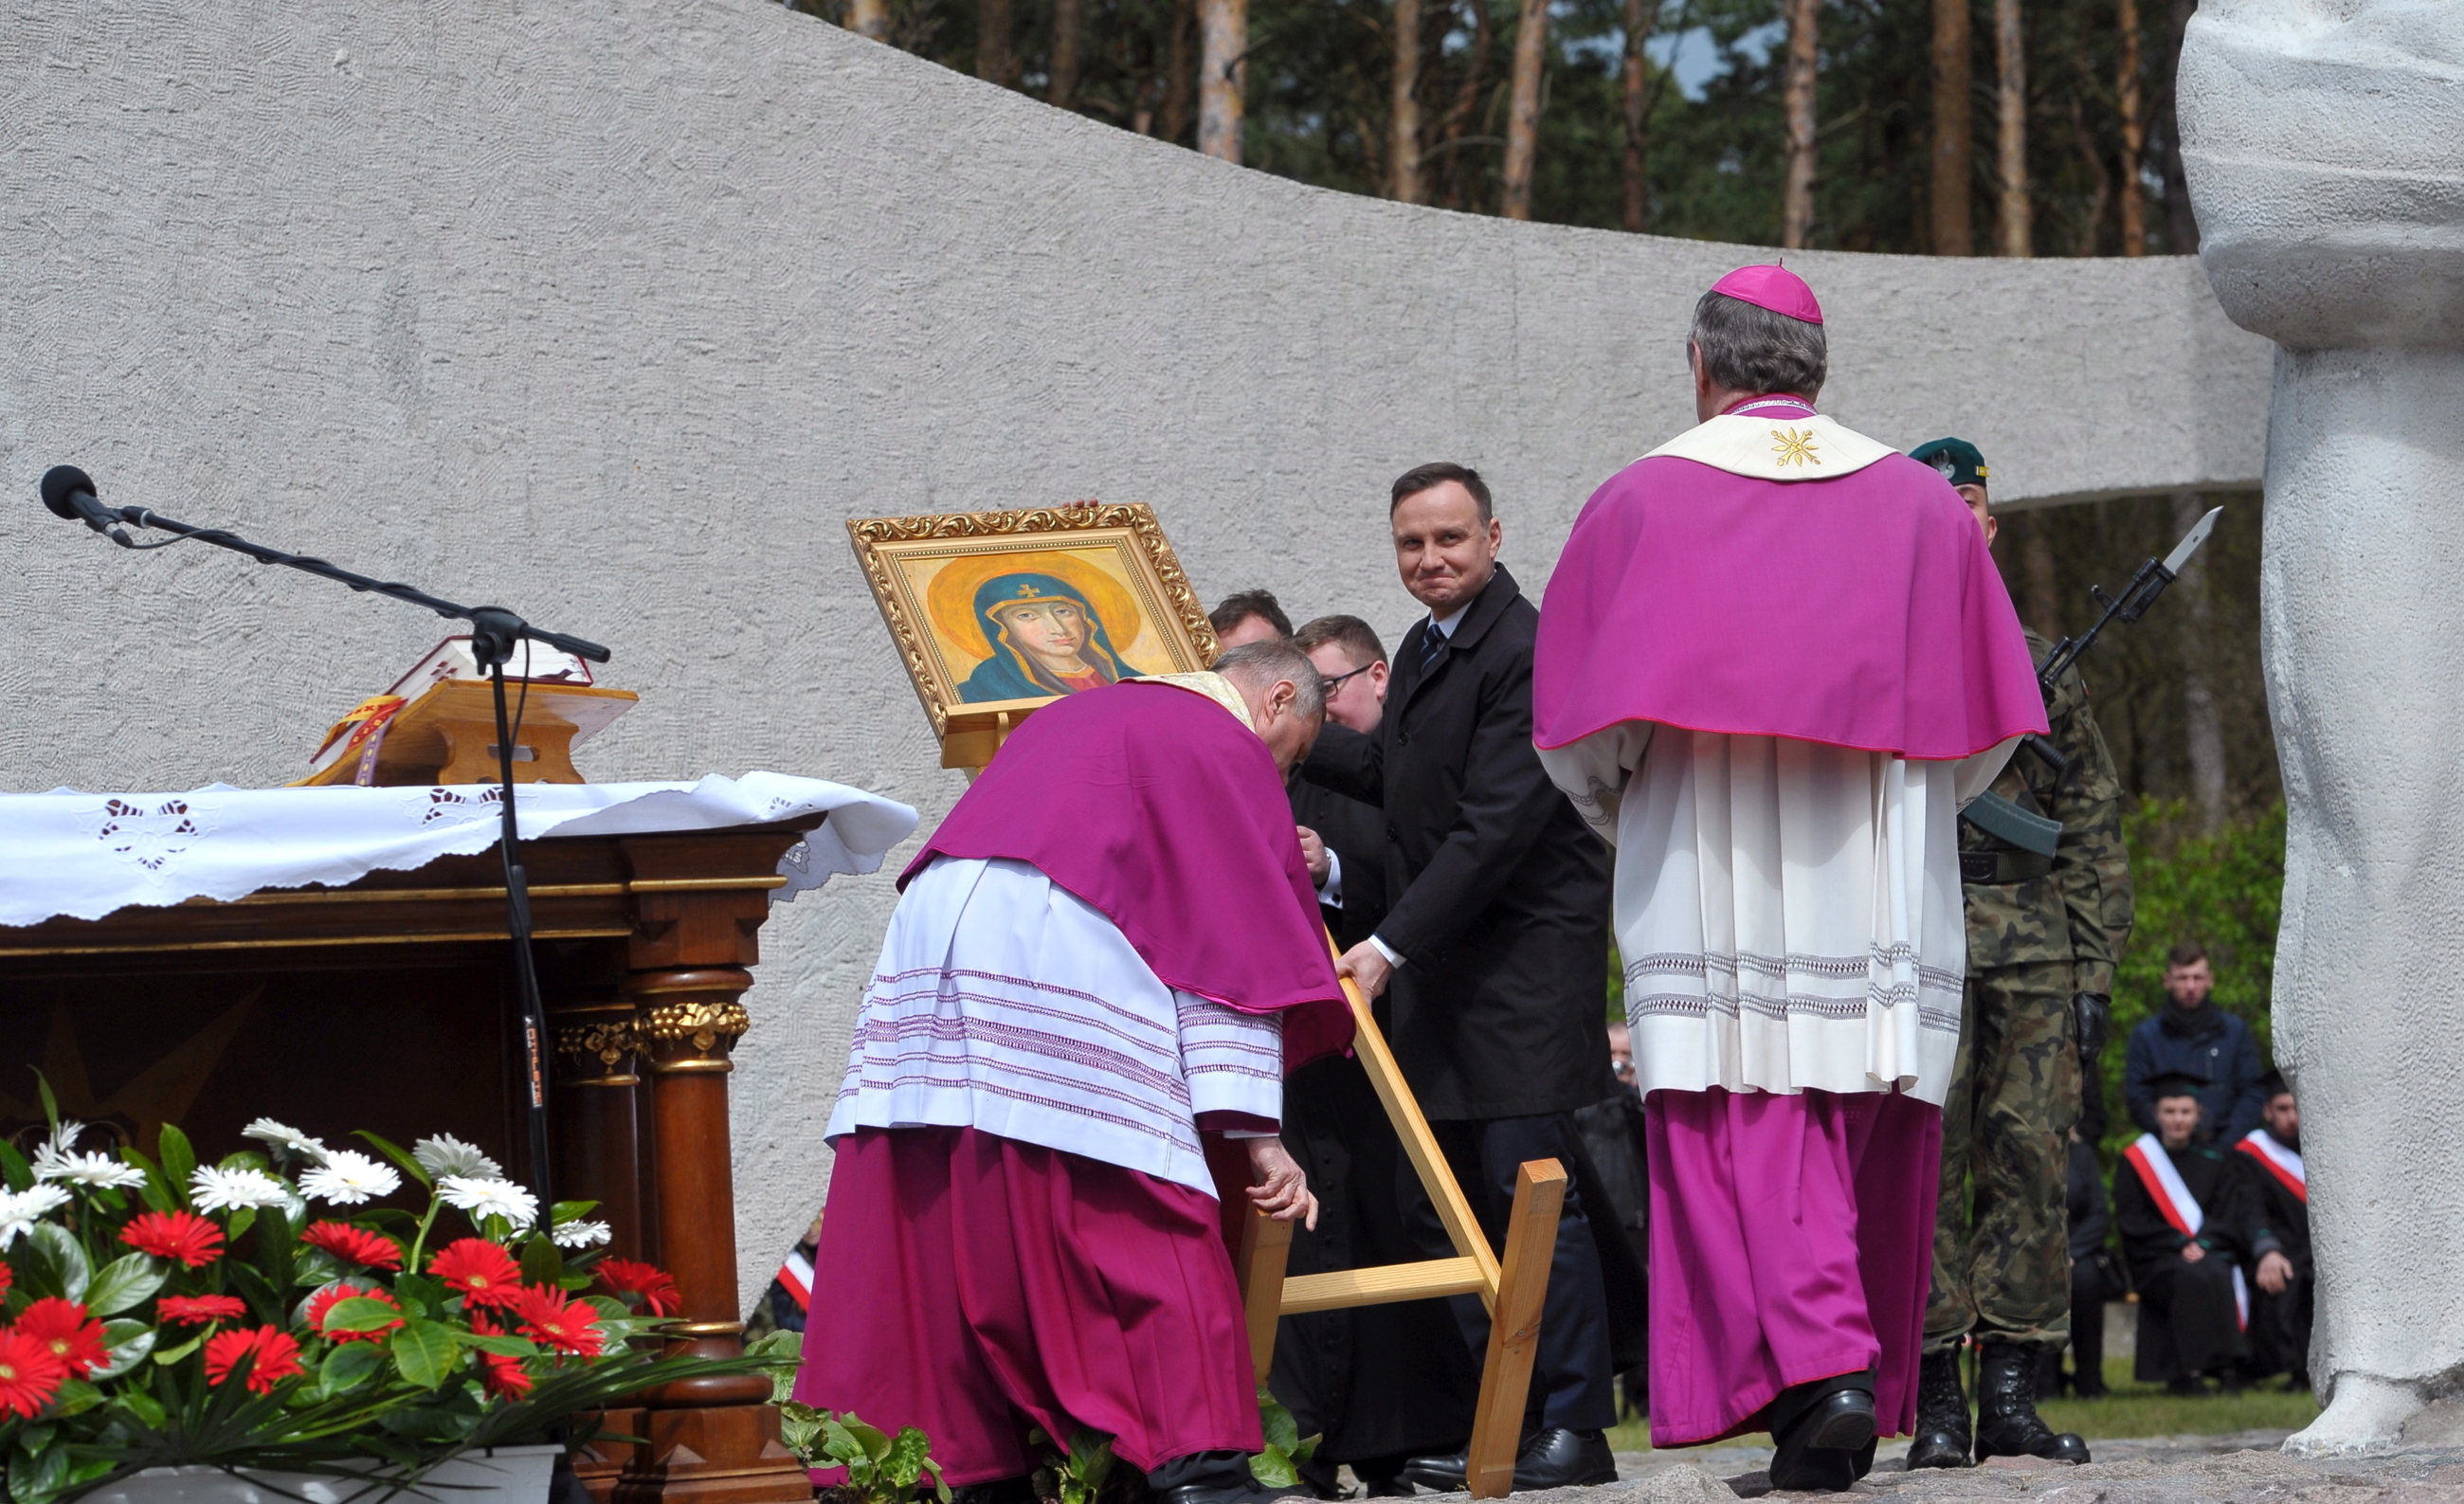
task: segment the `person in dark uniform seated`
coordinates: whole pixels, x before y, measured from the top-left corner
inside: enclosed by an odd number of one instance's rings
[[[2072,1294],[2070,1346],[2073,1358],[2069,1387],[2079,1399],[2102,1398],[2108,1391],[2103,1376],[2103,1327],[2105,1303],[2126,1294],[2127,1280],[2109,1247],[2112,1219],[2100,1166],[2088,1134],[2075,1127],[2070,1136],[2067,1201]],[[2040,1391],[2040,1398],[2057,1398],[2062,1384],[2057,1353],[2050,1393]],[[2101,1117],[2090,1124],[2101,1138]]]
[[[1336,1497],[1336,1467],[1349,1464],[1372,1497],[1409,1496],[1415,1489],[1397,1476],[1408,1457],[1450,1445],[1469,1429],[1480,1374],[1444,1304],[1420,1300],[1283,1317],[1268,1385],[1306,1434],[1323,1438],[1301,1475],[1323,1497]],[[1321,1197],[1317,1228],[1294,1228],[1287,1276],[1410,1262],[1422,1256],[1394,1193],[1401,1147],[1357,1060],[1334,1057],[1303,1068],[1287,1080],[1283,1139]],[[1291,806],[1327,926],[1344,949],[1365,940],[1386,915],[1384,817],[1375,807],[1296,778],[1287,785]],[[1388,675],[1385,651],[1374,630],[1357,616],[1338,615],[1310,620],[1290,637],[1322,675],[1329,721],[1375,736],[1382,717]],[[1274,599],[1262,589],[1231,597],[1218,610],[1219,635],[1271,629],[1258,603]],[[1248,614],[1227,623],[1221,617],[1237,609]],[[1386,1004],[1374,1005],[1382,1026]]]
[[[2295,1094],[2280,1073],[2270,1071],[2259,1083],[2266,1097],[2264,1121],[2235,1145],[2252,1184],[2256,1214],[2252,1243],[2258,1259],[2252,1279],[2251,1341],[2254,1378],[2285,1373],[2296,1391],[2311,1388],[2307,1362],[2313,1316],[2313,1266],[2306,1196],[2306,1173],[2300,1153],[2299,1111]]]
[[[2177,1393],[2201,1392],[2203,1376],[2215,1376],[2233,1388],[2250,1349],[2243,1331],[2248,1290],[2241,1272],[2251,1263],[2252,1187],[2247,1174],[2221,1151],[2197,1143],[2202,1080],[2168,1073],[2147,1081],[2158,1129],[2129,1145],[2115,1175],[2113,1205],[2126,1261],[2142,1301],[2135,1377],[2141,1382],[2165,1382]]]

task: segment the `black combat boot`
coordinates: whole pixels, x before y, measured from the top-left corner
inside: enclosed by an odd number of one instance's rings
[[[1959,1371],[1960,1349],[1956,1347],[1926,1355],[1922,1359],[1915,1434],[1906,1460],[1907,1469],[1970,1467],[1971,1429],[1968,1404]]]
[[[1996,1455],[2030,1455],[2066,1463],[2084,1463],[2090,1460],[2089,1449],[2077,1433],[2053,1433],[2035,1411],[2036,1355],[2034,1350],[2007,1342],[1990,1341],[1983,1346],[1980,1363],[1975,1451],[1978,1462]]]

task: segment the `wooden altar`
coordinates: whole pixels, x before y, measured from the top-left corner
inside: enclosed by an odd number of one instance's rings
[[[40,1120],[31,1066],[44,1071],[66,1113],[151,1149],[164,1120],[179,1122],[209,1160],[231,1150],[248,1119],[270,1115],[336,1143],[362,1128],[400,1142],[444,1131],[476,1143],[532,1184],[501,866],[494,848],[335,887],[263,891],[229,903],[203,900],[0,930],[0,1132],[21,1133]],[[555,1039],[556,1195],[599,1201],[618,1255],[658,1262],[677,1278],[684,1321],[671,1352],[721,1358],[741,1352],[727,1095],[731,1050],[750,1026],[743,1001],[781,859],[819,817],[698,832],[539,839],[524,843],[539,972]],[[645,1444],[604,1444],[576,1466],[594,1498],[625,1504],[809,1500],[811,1484],[780,1439],[766,1377],[750,1375],[668,1385],[609,1418],[611,1429],[648,1438]]]

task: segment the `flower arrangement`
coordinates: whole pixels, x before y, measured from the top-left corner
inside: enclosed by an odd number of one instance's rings
[[[465,1449],[540,1439],[547,1427],[652,1384],[765,1366],[761,1358],[719,1361],[657,1356],[657,1333],[679,1307],[674,1280],[651,1265],[605,1256],[608,1228],[587,1219],[594,1203],[563,1203],[547,1209],[475,1147],[441,1134],[403,1150],[371,1134],[357,1135],[377,1153],[330,1146],[268,1118],[244,1130],[258,1146],[203,1164],[179,1128],[164,1127],[157,1157],[80,1148],[81,1124],[60,1120],[46,1088],[51,1135],[31,1159],[0,1142],[0,1448],[12,1504],[55,1504],[148,1468],[187,1464],[382,1476],[404,1483]],[[427,1193],[423,1211],[375,1205],[409,1183]]]

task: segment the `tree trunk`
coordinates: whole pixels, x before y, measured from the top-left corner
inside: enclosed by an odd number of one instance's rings
[[[1809,245],[1815,217],[1815,79],[1818,52],[1817,23],[1820,0],[1786,0],[1787,53],[1784,92],[1787,154],[1784,197],[1783,246],[1799,249]]]
[[[1055,108],[1073,109],[1080,77],[1085,0],[1054,0],[1048,100]]]
[[[1184,144],[1191,127],[1197,66],[1195,57],[1196,0],[1175,0],[1168,51],[1167,80],[1163,104],[1163,140]]]
[[[975,60],[977,77],[1005,87],[1014,85],[1017,71],[1014,51],[1014,22],[1013,0],[978,0],[978,30]]]
[[[1463,78],[1447,115],[1444,131],[1447,207],[1460,209],[1464,201],[1469,169],[1459,144],[1467,132],[1485,85],[1485,71],[1493,50],[1494,34],[1486,0],[1472,0],[1473,35]]]
[[[2021,0],[1995,0],[1998,117],[1997,144],[1998,209],[1997,217],[1997,253],[2002,255],[2023,257],[2033,255],[2033,230],[2027,149],[2027,98],[2025,69],[2025,42]]]
[[[1622,228],[1630,232],[1644,232],[1648,226],[1648,194],[1646,139],[1650,102],[1646,45],[1658,16],[1661,0],[1625,0],[1622,72],[1623,153],[1622,171],[1623,202]]]
[[[2069,113],[2074,141],[2094,189],[2074,243],[2074,254],[2082,257],[2096,256],[2104,212],[2111,196],[2111,171],[2098,148],[2086,121],[2083,99],[2076,92],[2069,99]],[[2082,76],[2086,71],[2083,57],[2079,59]]]
[[[847,29],[873,40],[887,40],[890,30],[889,0],[850,0],[847,15]]]
[[[1247,49],[1247,0],[1199,0],[1199,19],[1201,37],[1199,84],[1199,148],[1203,154],[1235,164],[1241,162],[1244,100],[1242,84],[1245,72],[1244,55]]]
[[[2210,646],[2214,635],[2213,609],[2202,554],[2189,560],[2173,585],[2183,595],[2184,629],[2177,637],[2183,652],[2186,746],[2192,798],[2204,832],[2211,834],[2223,826],[2227,808],[2227,776],[2220,716],[2207,672]],[[2174,535],[2187,533],[2206,509],[2203,497],[2194,491],[2175,494],[2171,506]]]
[[[2118,0],[2118,26],[2120,33],[2120,56],[2117,96],[2122,143],[2120,159],[2119,204],[2121,254],[2128,257],[2145,254],[2145,213],[2140,175],[2145,144],[2140,86],[2140,23],[2137,0]]]
[[[1930,210],[1933,253],[1940,255],[1966,255],[1973,254],[1971,188],[1972,175],[1972,72],[1969,0],[1933,0],[1932,82],[1933,141]]]
[[[2199,233],[2190,202],[2182,160],[2174,81],[2188,20],[2195,8],[2195,0],[2171,0],[2164,55],[2158,73],[2164,87],[2163,100],[2156,117],[2154,147],[2165,190],[2167,250],[2176,254],[2195,254],[2199,246]]]
[[[1393,57],[1389,127],[1390,196],[1399,202],[1417,204],[1427,201],[1420,162],[1419,68],[1421,59],[1420,0],[1393,0],[1392,26]]]
[[[1509,110],[1504,162],[1503,216],[1514,220],[1529,220],[1542,73],[1550,0],[1522,0],[1512,65]]]

